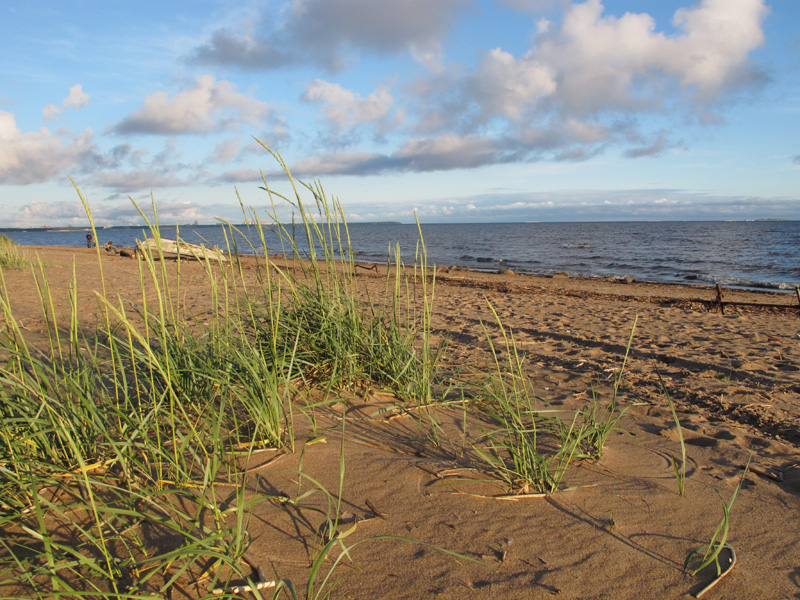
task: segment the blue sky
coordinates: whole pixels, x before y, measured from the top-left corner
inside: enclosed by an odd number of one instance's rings
[[[153,194],[163,223],[212,222],[215,217],[242,220],[236,193],[263,218],[266,205],[260,174],[278,191],[289,191],[276,163],[254,138],[281,153],[297,179],[319,179],[328,194],[341,200],[350,221],[383,220],[445,222],[800,218],[800,3],[795,0],[661,0],[652,3],[627,0],[324,0],[66,1],[5,1],[0,8],[0,222],[4,226],[80,225],[87,221],[70,176],[88,199],[98,224],[139,224],[139,217],[129,198],[148,205]]]

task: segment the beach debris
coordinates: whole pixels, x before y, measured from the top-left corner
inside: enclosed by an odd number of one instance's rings
[[[355,263],[353,268],[360,268],[366,270],[372,270],[378,273],[378,266],[377,264],[373,264],[370,266],[366,266],[361,264]]]
[[[700,598],[715,586],[732,571],[736,563],[736,554],[734,548],[726,544],[725,548],[730,552],[729,563],[726,569],[719,574],[716,578],[698,592],[695,594],[695,598]]]
[[[223,262],[227,262],[228,258],[219,250],[212,249],[202,245],[189,243],[182,240],[173,240],[165,238],[148,238],[141,242],[137,241],[137,249],[141,252],[148,250],[155,255],[160,254],[190,258],[194,258],[198,260],[218,260]]]
[[[215,588],[211,591],[213,595],[232,594],[250,593],[254,591],[276,587],[277,582],[272,580],[267,580],[262,567],[258,565],[245,553],[241,558],[258,574],[258,580],[253,587],[246,584],[233,586],[226,588]]]
[[[375,516],[383,520],[387,520],[389,518],[376,508],[372,502],[368,498],[365,501],[366,506],[372,511]]]
[[[518,501],[528,499],[546,498],[550,495],[546,493],[532,493],[510,494],[494,495],[494,496],[461,492],[456,491],[452,494],[466,496],[474,498],[483,499],[507,501]]]
[[[785,481],[784,473],[782,471],[775,469],[774,471],[763,468],[757,465],[751,465],[749,470],[759,476],[766,479],[777,482],[782,483]]]
[[[716,296],[715,305],[718,307],[720,314],[724,314],[723,296],[721,287],[718,282],[715,287],[716,292]]]
[[[712,309],[718,309],[720,313],[724,315],[724,309],[726,306],[758,308],[765,309],[791,309],[800,311],[800,287],[795,287],[795,292],[799,303],[795,304],[750,302],[738,301],[724,301],[722,289],[718,282],[714,288],[716,295],[715,300],[705,303]]]
[[[423,465],[417,463],[414,466],[438,479],[441,478],[438,472]]]

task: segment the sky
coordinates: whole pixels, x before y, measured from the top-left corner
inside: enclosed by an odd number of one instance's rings
[[[340,200],[349,221],[474,222],[657,220],[800,219],[800,3],[796,0],[585,0],[165,0],[40,0],[5,0],[0,7],[0,227],[80,226],[88,223],[81,196],[87,201],[97,225],[140,225],[137,204],[149,213],[154,202],[162,224],[243,220],[242,209],[263,220],[271,206],[263,185],[289,196],[290,181],[268,148],[280,156],[295,180],[320,185],[328,197]],[[291,207],[279,200],[278,218],[291,214]]]

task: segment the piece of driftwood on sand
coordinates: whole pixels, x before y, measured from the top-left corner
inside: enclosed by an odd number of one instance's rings
[[[175,240],[164,238],[148,238],[142,242],[137,242],[137,248],[143,251],[148,250],[155,254],[160,253],[167,256],[178,256],[203,260],[207,259],[212,260],[219,260],[226,263],[228,259],[221,251],[209,248],[202,245],[189,243],[182,240]]]

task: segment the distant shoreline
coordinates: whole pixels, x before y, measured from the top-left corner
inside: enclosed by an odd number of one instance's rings
[[[557,225],[596,224],[689,223],[785,223],[800,222],[800,219],[764,218],[762,219],[721,219],[699,220],[614,220],[608,221],[602,220],[580,221],[525,221],[524,224]],[[0,227],[0,232],[36,232],[41,231],[64,232],[77,232],[92,229],[88,224],[80,226],[58,226]],[[423,222],[419,224],[424,227],[431,226],[463,226],[498,225],[515,225],[520,223],[515,221],[467,222]],[[229,225],[225,223],[199,223],[167,224],[160,223],[159,228],[172,229],[178,227],[182,229],[189,229],[199,227],[223,227]],[[348,221],[346,226],[368,226],[381,225],[404,226],[417,226],[412,222],[406,223],[398,221]],[[146,223],[137,225],[113,225],[95,226],[96,231],[143,229],[149,229]],[[235,228],[255,227],[256,223],[250,223],[230,223]],[[292,226],[292,221],[279,223],[284,226]],[[261,222],[261,226],[271,226],[273,223]]]

